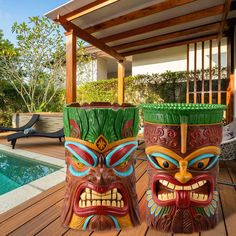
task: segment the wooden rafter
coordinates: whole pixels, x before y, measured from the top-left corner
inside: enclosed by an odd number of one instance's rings
[[[230,10],[231,4],[232,1],[230,0],[225,0],[224,10],[221,22],[219,29],[218,43],[220,43],[220,41],[222,37],[226,21],[227,21],[227,17]]]
[[[117,51],[125,49],[130,48],[137,46],[147,45],[155,42],[155,43],[163,41],[177,38],[181,37],[195,34],[200,32],[213,31],[217,31],[218,27],[219,29],[220,22],[216,22],[218,23],[209,24],[197,27],[184,30],[167,34],[163,35],[160,35],[153,37],[132,42],[119,45],[112,47],[113,49]]]
[[[197,38],[190,39],[178,41],[179,42],[174,42],[160,45],[154,46],[149,47],[141,49],[129,51],[124,53],[121,53],[121,55],[125,57],[137,54],[139,54],[154,51],[172,47],[184,45],[197,42],[204,41],[212,39],[215,39],[219,36],[216,34],[211,35]]]
[[[106,6],[116,2],[120,0],[97,0],[93,2],[84,6],[69,13],[65,15],[61,16],[64,19],[71,21],[77,18],[92,12],[96,10],[100,9]]]
[[[138,19],[154,14],[170,9],[176,7],[196,1],[197,0],[170,0],[162,2],[141,9],[137,10],[121,16],[114,18],[98,24],[87,28],[85,30],[90,33],[94,33],[94,32],[103,30],[111,27],[129,22]]]
[[[60,22],[60,23],[67,32],[69,32],[73,30],[74,34],[78,37],[93,45],[103,51],[115,58],[119,61],[123,61],[126,59],[113,49],[108,46],[104,43],[94,37],[71,22],[60,18],[62,17],[58,16],[58,22]]]
[[[160,22],[144,26],[127,31],[119,33],[101,38],[99,39],[105,42],[109,42],[118,40],[130,37],[136,35],[138,35],[146,33],[164,28],[169,27],[180,24],[187,23],[200,19],[212,16],[221,14],[224,10],[224,4],[222,4],[210,8],[198,11],[192,13],[177,17],[173,18]]]

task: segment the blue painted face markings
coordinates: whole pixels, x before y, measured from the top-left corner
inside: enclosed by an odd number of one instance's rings
[[[214,166],[217,162],[219,158],[219,156],[215,156],[214,154],[206,153],[201,155],[200,155],[193,158],[193,159],[188,162],[188,168],[192,166],[199,161],[205,159],[210,159],[210,163],[203,169],[201,170],[208,170]],[[176,166],[178,169],[179,167],[179,162],[173,158],[165,154],[156,152],[149,155],[147,153],[148,160],[151,162],[154,167],[160,170],[162,169],[162,167],[158,165],[158,164],[154,159],[155,157],[159,157],[165,160],[170,162]],[[183,159],[184,161],[184,158]]]
[[[126,170],[124,171],[118,171],[116,168],[123,163],[130,160],[130,156],[136,149],[138,145],[137,141],[131,141],[122,144],[113,149],[105,158],[105,163],[108,168],[112,168],[112,169],[115,173],[117,175],[121,177],[126,177],[133,173],[134,169],[132,165]],[[88,174],[91,168],[97,166],[99,161],[98,162],[99,159],[95,153],[82,144],[77,142],[74,142],[68,141],[66,142],[65,143],[65,147],[73,156],[77,161],[81,163],[86,167],[88,168],[88,169],[84,171],[80,171],[76,170],[75,169],[72,165],[70,165],[69,170],[72,175],[77,177],[81,177]],[[116,162],[111,165],[110,166],[110,161],[113,155],[117,152],[124,147],[128,146],[126,145],[133,145],[131,149],[123,156]],[[86,152],[93,158],[94,164],[92,165],[83,159],[83,157],[79,155],[68,145],[72,144]]]

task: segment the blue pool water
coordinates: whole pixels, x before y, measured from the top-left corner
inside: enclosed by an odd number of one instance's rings
[[[0,195],[1,195],[19,187],[49,174],[59,169],[61,168],[59,167],[58,167],[39,162],[33,161],[30,160],[25,158],[13,156],[13,155],[0,152]]]

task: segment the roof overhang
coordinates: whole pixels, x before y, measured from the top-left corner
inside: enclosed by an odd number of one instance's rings
[[[46,16],[62,25],[68,32],[73,31],[75,35],[110,55],[120,61],[125,60],[125,57],[137,54],[184,44],[211,39],[220,39],[229,32],[230,26],[235,24],[236,12],[236,0],[216,0],[212,1],[200,0],[137,0],[133,1],[121,0],[73,0],[47,13]]]

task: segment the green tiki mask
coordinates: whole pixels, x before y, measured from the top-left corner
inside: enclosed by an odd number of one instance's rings
[[[139,224],[139,214],[137,197],[135,185],[136,182],[134,170],[134,163],[133,154],[137,147],[137,142],[136,137],[138,130],[138,109],[130,105],[125,105],[121,106],[104,103],[91,103],[93,104],[74,107],[72,106],[64,108],[64,120],[65,140],[67,171],[67,185],[62,216],[63,225],[80,230],[106,230],[114,228],[118,229],[133,226]]]
[[[218,193],[217,188],[218,162],[220,151],[220,145],[222,137],[222,127],[221,123],[225,106],[221,105],[197,104],[149,104],[143,105],[144,111],[144,119],[145,123],[144,127],[145,149],[148,160],[148,169],[149,181],[147,193],[147,219],[150,227],[166,232],[179,233],[189,233],[202,231],[212,229],[217,223],[217,215]]]

